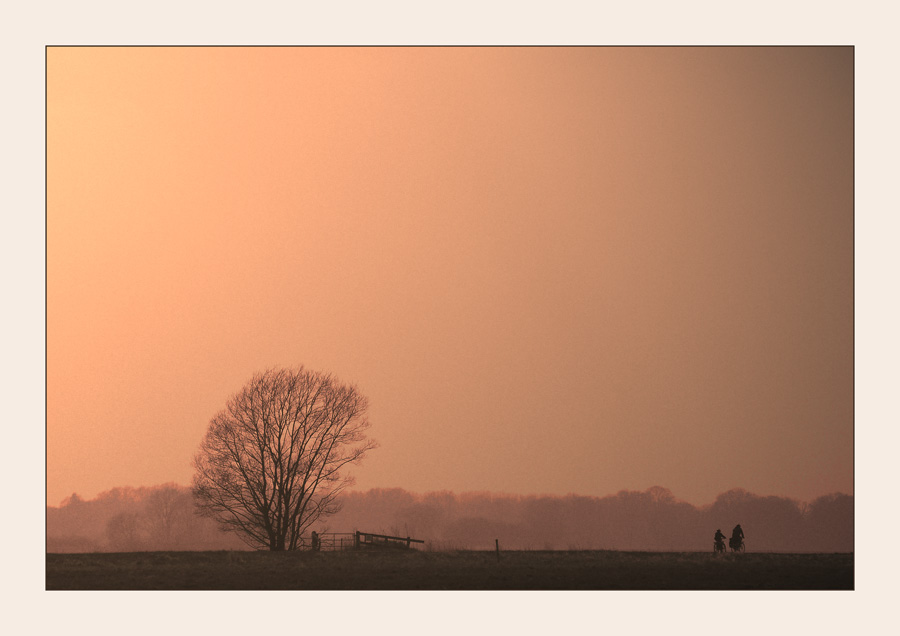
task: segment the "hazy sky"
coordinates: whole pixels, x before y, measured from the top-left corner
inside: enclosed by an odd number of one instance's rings
[[[47,77],[47,487],[51,506],[74,491],[87,498],[113,487],[191,481],[190,461],[211,418],[254,372],[276,365],[305,365],[355,383],[371,401],[372,436],[382,445],[355,471],[358,488],[601,495],[659,485],[698,505],[733,487],[808,500],[831,491],[853,492],[853,49],[833,48],[49,48]]]

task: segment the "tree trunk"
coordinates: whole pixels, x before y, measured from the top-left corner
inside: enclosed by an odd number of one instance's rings
[[[270,551],[285,551],[285,542],[284,537],[275,537],[270,543]]]

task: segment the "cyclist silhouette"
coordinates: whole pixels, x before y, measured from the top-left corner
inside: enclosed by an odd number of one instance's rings
[[[725,545],[724,541],[726,537],[721,531],[720,529],[717,529],[714,539],[717,548],[721,547],[721,549],[724,553]]]
[[[731,538],[729,543],[732,549],[738,549],[743,542],[744,534],[740,524],[737,524],[733,530]]]

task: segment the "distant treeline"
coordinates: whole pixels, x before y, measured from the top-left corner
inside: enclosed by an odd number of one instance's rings
[[[83,500],[76,493],[64,500],[60,507],[47,507],[47,551],[52,553],[109,551],[114,552],[178,550],[238,550],[246,547],[236,536],[220,532],[215,522],[196,515],[190,488],[173,484],[166,484],[157,487],[141,488],[116,488],[101,494],[92,500]]]
[[[623,491],[607,497],[569,496],[525,496],[446,492],[414,494],[401,489],[376,489],[342,494],[343,509],[313,528],[321,532],[352,532],[356,530],[423,539],[429,549],[492,549],[499,538],[501,549],[598,549],[676,551],[711,551],[715,530],[720,529],[729,536],[734,525],[741,523],[749,551],[782,552],[853,552],[853,497],[842,493],[823,496],[810,503],[774,496],[759,496],[737,488],[721,494],[712,505],[698,507],[676,499],[669,490],[656,486],[646,491]],[[133,551],[140,550],[234,550],[247,548],[236,536],[219,531],[214,522],[195,515],[189,488],[172,484],[149,488],[117,488],[86,502],[74,495],[57,507],[47,507],[47,547],[49,552]]]

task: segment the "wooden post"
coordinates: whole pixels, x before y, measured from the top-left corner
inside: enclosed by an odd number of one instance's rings
[[[499,540],[499,539],[495,539],[496,552],[498,563],[500,560]]]

